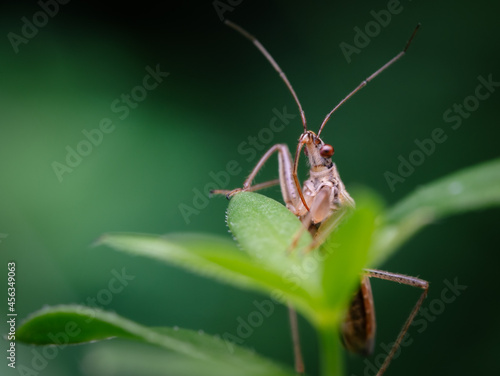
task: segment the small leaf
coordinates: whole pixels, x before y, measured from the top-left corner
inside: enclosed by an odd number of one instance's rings
[[[105,245],[134,254],[150,257],[166,263],[176,265],[199,274],[217,279],[223,282],[237,287],[255,290],[268,293],[276,293],[292,301],[302,308],[305,312],[309,310],[311,305],[311,297],[309,292],[285,279],[282,274],[254,260],[247,254],[238,249],[234,241],[212,235],[194,234],[170,234],[166,236],[139,234],[121,234],[104,234],[97,243]]]
[[[417,210],[424,208],[430,211],[435,218],[442,218],[453,214],[500,205],[500,158],[492,161],[467,168],[447,176],[420,188],[396,205],[388,212],[387,219],[390,222],[396,222],[401,220],[410,215]]]
[[[80,306],[71,305],[69,306],[57,306],[43,309],[35,313],[26,319],[17,330],[16,337],[21,342],[38,345],[54,344],[64,346],[68,344],[75,344],[115,337],[130,339],[154,345],[159,347],[203,362],[205,367],[211,371],[206,374],[212,374],[220,368],[224,374],[236,374],[248,376],[267,375],[293,376],[293,372],[234,344],[230,347],[223,339],[193,331],[170,328],[148,328],[112,313]],[[167,363],[166,366],[165,372],[169,371]]]
[[[372,236],[375,226],[375,220],[380,211],[380,204],[373,194],[365,194],[356,199],[356,208],[330,235],[322,248],[324,257],[322,276],[322,283],[326,308],[326,313],[331,317],[322,317],[323,320],[329,321],[336,320],[337,326],[342,318],[342,314],[352,298],[352,294],[359,284],[362,273],[362,269],[366,266],[368,253],[372,240]]]
[[[423,227],[433,221],[451,215],[500,205],[500,158],[485,163],[464,169],[421,187],[397,204],[387,212],[385,225],[378,230],[370,255],[371,265],[378,265],[385,261],[397,248]]]

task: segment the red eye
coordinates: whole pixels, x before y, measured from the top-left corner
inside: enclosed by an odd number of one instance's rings
[[[320,155],[325,158],[330,158],[334,153],[334,149],[331,145],[327,144],[324,144],[320,149]]]

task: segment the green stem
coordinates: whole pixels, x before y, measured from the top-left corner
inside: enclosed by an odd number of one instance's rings
[[[337,327],[333,328],[328,326],[319,329],[320,345],[321,376],[341,376],[343,373],[343,364],[339,333]]]

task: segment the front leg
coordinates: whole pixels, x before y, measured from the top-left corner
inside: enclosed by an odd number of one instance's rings
[[[244,182],[242,187],[231,190],[213,190],[211,194],[225,194],[228,198],[237,193],[243,191],[254,191],[272,186],[279,183],[284,201],[288,209],[293,213],[298,216],[304,215],[308,209],[303,198],[300,186],[296,184],[296,177],[294,171],[292,157],[286,144],[276,144],[269,149],[261,158],[250,174]],[[278,152],[279,172],[279,179],[253,185],[252,183],[256,176],[263,166],[274,152]]]
[[[259,191],[257,190],[263,189],[274,186],[280,184],[280,180],[279,179],[276,179],[265,182],[256,184],[249,187],[245,189],[243,188],[238,188],[231,190],[225,190],[219,189],[210,191],[210,194],[222,194],[226,195],[226,198],[229,199],[234,195],[237,193],[245,191],[246,192]]]

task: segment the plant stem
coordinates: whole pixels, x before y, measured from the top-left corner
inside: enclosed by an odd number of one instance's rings
[[[339,334],[338,329],[339,328],[327,326],[319,329],[320,343],[320,350],[321,372],[321,376],[341,376],[343,373],[343,368]]]

